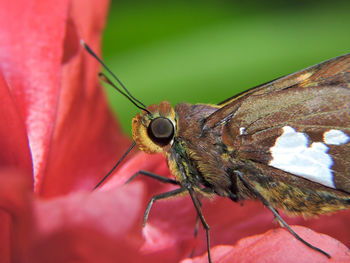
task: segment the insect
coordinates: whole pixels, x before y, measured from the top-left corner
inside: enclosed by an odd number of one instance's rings
[[[130,179],[140,174],[179,186],[175,190],[154,196],[147,207],[144,218],[145,224],[153,203],[158,200],[187,193],[190,195],[199,218],[206,231],[209,263],[211,262],[209,236],[209,227],[201,211],[200,197],[209,197],[216,195],[229,198],[235,202],[248,199],[260,200],[274,215],[276,219],[304,244],[330,257],[327,253],[308,243],[298,236],[278,214],[277,209],[282,209],[290,214],[308,216],[318,215],[350,208],[350,53],[327,61],[248,90],[217,105],[180,103],[173,108],[167,100],[147,107],[127,92],[120,91],[143,111],[132,119],[132,133],[134,141],[128,152],[136,145],[141,150],[147,153],[162,153],[166,158],[171,172],[176,179],[170,179],[145,171],[141,171]],[[105,180],[110,173],[103,178],[99,184]],[[93,52],[85,45],[86,50]],[[103,78],[112,85],[108,79]]]

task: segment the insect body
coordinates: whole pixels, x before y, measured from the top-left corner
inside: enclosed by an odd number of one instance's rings
[[[179,188],[153,197],[145,212],[144,223],[146,223],[152,204],[157,200],[186,193],[190,195],[207,235],[208,258],[210,263],[209,227],[202,215],[199,198],[217,195],[229,198],[234,201],[253,199],[261,200],[271,211],[279,222],[304,244],[330,257],[327,253],[308,243],[298,236],[278,214],[277,209],[281,209],[293,215],[313,216],[349,208],[350,204],[350,54],[344,55],[259,86],[228,99],[218,105],[180,103],[174,108],[166,101],[147,107],[129,93],[118,79],[91,50],[84,42],[84,47],[111,73],[125,91],[121,90],[103,75],[104,80],[115,88],[143,111],[135,116],[132,121],[132,134],[135,141],[126,154],[136,145],[139,149],[148,153],[162,153],[166,158],[175,180],[144,171],[138,173],[161,181],[179,186]],[[108,177],[120,162],[97,184],[96,188]]]
[[[249,199],[260,199],[276,216],[281,221],[276,209],[282,209],[290,214],[309,216],[332,212],[350,207],[350,55],[345,55],[328,61],[249,90],[218,105],[198,104],[194,105],[182,103],[173,108],[166,100],[158,105],[152,105],[133,118],[133,137],[139,149],[148,153],[163,153],[167,160],[170,169],[180,187],[179,190],[158,196],[154,200],[189,192],[204,226],[209,230],[200,211],[198,196],[210,196],[214,194],[229,198],[235,201]]]

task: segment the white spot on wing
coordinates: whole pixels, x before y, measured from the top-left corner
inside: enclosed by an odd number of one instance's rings
[[[243,135],[245,131],[246,128],[244,127],[240,127],[239,130],[239,135]]]
[[[350,137],[342,131],[340,130],[338,130],[332,129],[324,133],[323,138],[324,142],[329,145],[338,145],[345,144],[350,141]]]
[[[323,142],[315,142],[308,146],[309,142],[308,137],[303,133],[297,132],[291,127],[287,126],[283,128],[283,133],[276,141],[274,146],[269,149],[273,158],[268,165],[302,177],[329,187],[335,188],[333,181],[333,176],[331,168],[333,162],[330,155],[327,154],[328,148]]]

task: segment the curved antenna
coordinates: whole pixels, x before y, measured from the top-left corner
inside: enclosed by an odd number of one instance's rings
[[[149,114],[152,114],[145,108],[140,106],[126,94],[115,85],[104,73],[100,72],[98,75],[101,79],[103,81],[111,86],[124,96],[133,104],[138,108],[145,111]]]
[[[109,172],[103,177],[93,189],[94,190],[98,188],[111,174],[119,165],[128,154],[133,148],[136,144],[134,141],[133,143],[127,150],[119,160]]]
[[[129,96],[131,98],[145,108],[146,108],[146,105],[145,105],[140,101],[133,96],[126,88],[119,79],[104,63],[96,54],[97,53],[93,52],[91,48],[82,40],[80,42],[82,46],[86,49],[88,53],[94,57],[103,67],[105,69],[110,73],[113,77],[121,86],[124,90]]]

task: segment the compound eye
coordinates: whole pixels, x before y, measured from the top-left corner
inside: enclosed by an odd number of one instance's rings
[[[150,123],[147,129],[148,134],[152,141],[157,144],[161,146],[164,146],[170,143],[174,136],[174,127],[171,121],[167,118],[162,117],[158,117],[158,118],[153,119]]]

